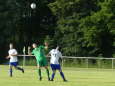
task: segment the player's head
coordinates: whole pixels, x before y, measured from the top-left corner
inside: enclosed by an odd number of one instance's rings
[[[35,44],[34,42],[32,45],[33,48],[36,48],[37,46],[36,42]]]
[[[10,49],[13,49],[13,43],[10,43],[9,45]]]

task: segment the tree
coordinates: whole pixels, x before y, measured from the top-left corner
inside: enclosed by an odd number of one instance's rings
[[[1,4],[0,9],[0,28],[2,37],[1,35],[0,39],[1,39],[0,43],[2,50],[4,47],[3,54],[3,58],[6,54],[7,55],[8,46],[7,45],[11,42],[15,43],[17,46],[17,50],[18,48],[19,53],[22,53],[22,49],[25,44],[27,46],[34,42],[39,41],[41,43],[42,43],[47,35],[51,35],[52,37],[53,27],[55,23],[55,18],[52,14],[52,13],[47,5],[51,2],[50,1],[44,0],[38,0],[40,1],[34,0],[5,0],[1,0],[0,3]],[[35,2],[37,4],[37,8],[33,10],[30,8],[30,4],[33,2]]]
[[[112,0],[57,0],[53,3],[50,3],[49,7],[53,10],[52,11],[57,18],[58,18],[57,25],[57,29],[56,34],[58,35],[54,36],[55,39],[57,37],[60,41],[63,47],[63,51],[65,55],[84,56],[97,56],[101,54],[106,57],[111,57],[113,53],[113,48],[114,30],[113,32],[114,24],[114,19],[113,21],[114,16],[112,11],[109,10],[113,9],[114,4],[110,9],[110,7],[108,6],[112,5],[110,4],[115,2]],[[57,34],[57,32],[58,32],[60,33]],[[60,36],[61,34],[61,38]],[[109,46],[106,46],[107,45]]]

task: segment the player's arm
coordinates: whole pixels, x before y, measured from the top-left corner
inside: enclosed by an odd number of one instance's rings
[[[51,55],[49,52],[46,56],[46,57],[50,57]]]
[[[8,59],[10,58],[10,55],[9,55],[4,58]],[[9,54],[9,51],[8,52]]]
[[[28,47],[28,55],[32,55],[31,51],[31,47],[29,45]]]
[[[59,50],[59,59],[61,63],[63,60],[62,54]]]
[[[59,52],[59,56],[62,60],[63,59],[62,54],[63,53]]]
[[[47,55],[47,57],[51,56],[52,49]]]
[[[8,59],[12,56],[17,56],[17,54],[11,54],[7,56],[6,55],[6,59]]]
[[[6,55],[6,59],[9,59],[10,58],[9,54],[7,57]]]
[[[10,54],[10,56],[17,56],[19,54]]]

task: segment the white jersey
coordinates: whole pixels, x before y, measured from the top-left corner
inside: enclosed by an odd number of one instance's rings
[[[10,62],[17,62],[18,60],[17,56],[11,56],[11,54],[17,54],[17,50],[15,49],[11,49],[8,51],[10,58]]]
[[[49,53],[51,55],[50,64],[59,64],[59,60],[58,62],[59,58],[62,58],[62,55],[60,51],[56,49],[52,49]]]

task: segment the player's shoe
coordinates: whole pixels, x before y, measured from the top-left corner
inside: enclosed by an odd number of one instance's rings
[[[13,74],[11,73],[9,73],[9,77],[13,77]]]
[[[24,69],[22,69],[22,73],[24,73]]]
[[[65,82],[69,82],[67,80],[63,80]]]
[[[42,77],[40,77],[39,80],[42,81]]]
[[[11,74],[10,77],[13,77]]]
[[[52,78],[50,81],[54,81]]]
[[[51,81],[49,77],[48,80],[49,81]]]

